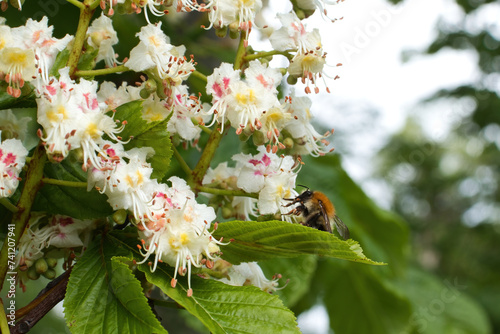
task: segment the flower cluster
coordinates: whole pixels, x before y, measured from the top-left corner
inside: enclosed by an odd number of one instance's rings
[[[10,29],[0,17],[0,70],[9,86],[7,92],[14,97],[19,97],[21,94],[21,89],[26,82],[32,82],[35,80],[40,80],[47,84],[49,77],[49,71],[53,64],[58,53],[66,47],[73,37],[68,35],[61,39],[52,37],[53,26],[48,27],[48,19],[45,17],[38,21],[28,19],[25,25]]]
[[[326,54],[323,50],[320,37],[319,30],[315,29],[311,32],[306,31],[305,26],[295,13],[295,12],[278,15],[283,27],[273,32],[270,38],[270,42],[275,50],[284,51],[292,49],[297,51],[291,60],[288,69],[289,74],[293,79],[301,78],[302,82],[306,84],[305,93],[312,93],[309,84],[313,85],[315,94],[319,92],[316,81],[323,77],[323,68],[326,62],[325,60]],[[325,88],[329,93],[329,87]]]
[[[100,169],[102,165],[99,155],[105,156],[103,148],[105,142],[103,138],[104,133],[113,140],[120,141],[116,134],[122,130],[123,126],[119,127],[113,119],[105,113],[106,107],[99,103],[97,97],[97,81],[88,81],[82,78],[78,84],[69,77],[69,67],[59,70],[60,76],[58,80],[54,78],[47,84],[40,85],[37,90],[38,121],[43,127],[45,133],[39,132],[40,137],[47,149],[47,153],[55,161],[60,161],[66,157],[71,149],[82,148],[84,155],[84,168],[90,165]]]
[[[254,143],[260,145],[267,143],[267,150],[276,153],[278,149],[286,149],[284,137],[280,131],[287,130],[292,142],[288,143],[290,149],[295,141],[300,147],[292,151],[293,154],[304,154],[323,155],[329,151],[325,148],[329,144],[323,140],[331,134],[319,135],[310,124],[311,116],[310,110],[311,102],[307,97],[293,98],[293,94],[279,102],[277,86],[281,83],[282,75],[278,70],[268,67],[257,61],[251,61],[245,72],[245,78],[241,79],[239,70],[234,70],[230,64],[222,63],[207,79],[207,93],[212,95],[212,108],[207,112],[214,115],[212,123],[217,121],[221,126],[220,131],[222,132],[227,118],[232,127],[236,129],[236,134],[253,135]]]
[[[237,154],[232,157],[232,160],[236,162],[236,167],[232,168],[227,166],[226,162],[221,164],[214,169],[208,171],[203,181],[204,184],[220,184],[225,181],[227,187],[241,189],[249,193],[258,193],[258,199],[247,197],[235,197],[232,201],[232,205],[234,209],[233,215],[246,220],[250,220],[250,216],[257,216],[256,207],[261,215],[269,214],[273,215],[277,213],[283,214],[287,212],[283,206],[287,202],[283,199],[290,198],[295,198],[297,194],[294,189],[298,166],[291,156],[279,156],[273,153],[268,153],[262,145],[259,149],[259,153],[255,155]],[[282,216],[287,220],[290,216]]]

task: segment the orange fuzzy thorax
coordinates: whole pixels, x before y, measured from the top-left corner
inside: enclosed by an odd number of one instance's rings
[[[326,195],[321,192],[317,191],[313,192],[312,200],[316,206],[317,204],[318,206],[318,202],[321,201],[326,213],[328,217],[333,217],[335,214],[335,210],[334,206],[331,202]]]

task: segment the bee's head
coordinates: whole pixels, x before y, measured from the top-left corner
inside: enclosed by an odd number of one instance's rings
[[[302,200],[306,200],[312,198],[313,194],[313,193],[308,187],[301,185],[297,185],[304,188],[307,188],[297,197],[300,198]]]

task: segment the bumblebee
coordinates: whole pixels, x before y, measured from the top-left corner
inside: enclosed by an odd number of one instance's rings
[[[341,237],[345,240],[349,239],[350,233],[348,228],[336,214],[335,207],[324,193],[317,191],[311,191],[308,187],[303,187],[307,189],[294,199],[284,199],[292,202],[283,207],[288,207],[298,203],[298,206],[288,213],[298,216],[302,215],[305,221],[304,221],[303,225],[308,226],[323,231],[333,233],[332,227],[332,223],[334,223],[337,230]]]

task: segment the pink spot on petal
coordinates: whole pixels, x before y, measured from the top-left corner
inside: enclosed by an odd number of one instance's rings
[[[271,161],[271,159],[266,155],[264,155],[262,159],[262,161],[266,167],[270,165]]]

